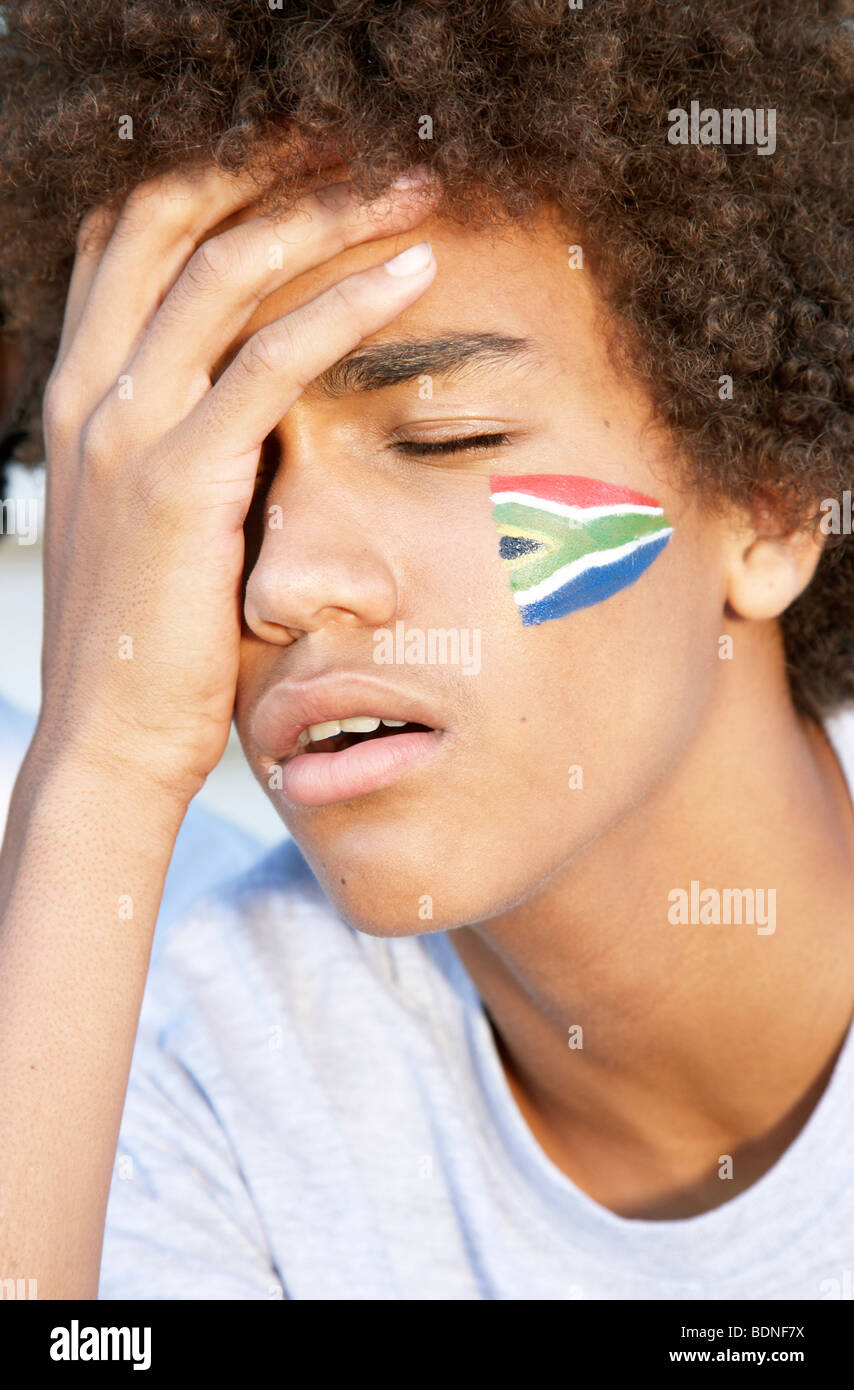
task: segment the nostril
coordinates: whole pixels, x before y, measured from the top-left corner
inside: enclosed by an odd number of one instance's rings
[[[275,645],[284,646],[290,646],[300,635],[299,630],[260,618],[253,612],[252,605],[247,602],[244,606],[244,615],[246,626],[257,636],[263,640]]]

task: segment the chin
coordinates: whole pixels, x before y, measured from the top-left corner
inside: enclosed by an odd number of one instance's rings
[[[478,915],[479,905],[468,899],[461,900],[459,883],[443,877],[439,881],[424,867],[414,872],[402,864],[391,870],[387,853],[368,858],[363,850],[356,858],[347,854],[331,853],[303,842],[295,835],[296,842],[334,908],[348,924],[364,934],[388,938],[414,936],[464,925]]]
[[[490,920],[519,905],[536,892],[539,881],[486,882],[476,873],[477,854],[452,857],[436,853],[435,845],[404,858],[399,851],[396,861],[385,846],[381,852],[370,852],[366,846],[367,837],[355,829],[356,847],[351,851],[336,843],[332,851],[328,844],[308,843],[297,834],[293,837],[333,907],[348,924],[365,935],[387,938],[415,936],[454,929]]]

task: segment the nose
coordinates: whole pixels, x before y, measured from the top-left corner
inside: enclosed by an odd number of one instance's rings
[[[316,459],[310,467],[289,456],[285,469],[281,469],[263,507],[261,546],[245,587],[244,618],[251,631],[264,641],[286,646],[302,634],[318,631],[329,625],[374,628],[388,626],[396,611],[398,595],[394,570],[382,547],[383,530],[377,499],[371,502],[362,479],[355,475],[348,482],[318,472]]]

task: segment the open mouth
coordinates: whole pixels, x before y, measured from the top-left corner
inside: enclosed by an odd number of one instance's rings
[[[320,806],[351,799],[385,788],[406,774],[420,768],[437,755],[444,744],[444,731],[422,723],[365,715],[326,721],[303,729],[291,756],[283,762],[281,791],[293,803],[308,806]]]
[[[435,733],[431,726],[411,721],[383,720],[375,717],[364,716],[338,721],[329,721],[325,724],[311,726],[299,736],[297,753],[337,753],[359,744],[411,733]]]

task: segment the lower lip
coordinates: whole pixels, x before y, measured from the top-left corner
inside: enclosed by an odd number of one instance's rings
[[[405,774],[423,765],[437,753],[442,737],[441,730],[390,735],[356,744],[339,752],[299,754],[282,765],[282,791],[289,801],[297,805],[320,806],[348,800],[387,787]]]

